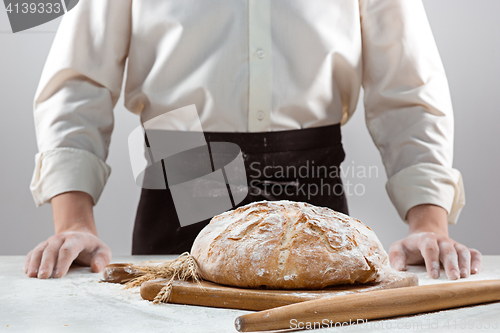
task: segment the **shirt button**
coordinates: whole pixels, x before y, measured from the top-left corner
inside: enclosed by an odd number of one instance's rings
[[[260,110],[259,110],[256,115],[258,120],[263,120],[265,116],[264,112]]]
[[[265,55],[265,54],[264,50],[260,49],[258,49],[256,53],[258,58],[263,59]]]

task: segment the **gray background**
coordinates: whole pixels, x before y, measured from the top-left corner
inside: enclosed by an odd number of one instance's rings
[[[456,226],[451,226],[450,233],[453,238],[486,254],[500,254],[498,238],[500,227],[498,220],[500,178],[498,168],[500,157],[497,146],[500,141],[499,123],[500,87],[500,21],[497,16],[500,11],[500,0],[423,0],[449,80],[456,121],[455,153],[454,166],[463,173],[467,203]],[[3,4],[0,14],[0,95],[2,116],[0,136],[0,255],[22,255],[53,234],[51,208],[48,204],[36,209],[29,188],[34,165],[34,156],[37,151],[32,112],[32,102],[41,72],[58,24],[57,20],[22,33],[11,34]],[[127,136],[139,123],[139,119],[124,108],[122,98],[115,109],[116,124],[107,161],[113,170],[99,203],[94,210],[99,235],[113,250],[114,255],[129,254],[131,250],[131,238],[139,191],[133,180],[128,158]],[[405,236],[408,227],[400,220],[385,191],[386,176],[378,153],[366,129],[361,103],[355,115],[343,129],[344,143],[347,155],[344,165],[378,166],[379,176],[364,180],[352,179],[354,183],[362,183],[365,187],[365,195],[349,197],[350,213],[374,229],[387,250],[392,242]]]

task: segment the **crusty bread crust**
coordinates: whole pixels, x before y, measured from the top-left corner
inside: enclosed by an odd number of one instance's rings
[[[211,221],[199,234],[193,244],[191,253],[198,262],[201,276],[205,279],[219,284],[250,288],[289,289],[318,289],[331,285],[376,282],[380,281],[389,266],[386,252],[374,232],[358,220],[328,208],[314,206],[306,203],[287,201],[263,201],[250,204],[214,217]]]

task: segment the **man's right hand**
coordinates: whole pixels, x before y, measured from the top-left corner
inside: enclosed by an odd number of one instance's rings
[[[41,243],[28,253],[24,267],[25,272],[30,277],[36,277],[44,279],[50,277],[59,278],[64,276],[73,262],[87,266],[91,266],[92,272],[99,272],[110,262],[111,256],[111,251],[98,237],[87,231],[68,231],[53,236]]]
[[[91,196],[83,192],[67,192],[54,197],[51,201],[53,210],[55,229],[56,234],[38,245],[28,253],[25,261],[24,270],[29,277],[48,278],[52,277],[59,278],[64,276],[73,262],[91,267],[93,272],[99,272],[111,261],[111,250],[98,238],[93,217],[93,202]]]

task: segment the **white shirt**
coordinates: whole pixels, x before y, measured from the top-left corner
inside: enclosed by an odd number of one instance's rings
[[[410,207],[425,203],[436,204],[448,210],[450,223],[455,223],[465,200],[460,172],[452,168],[453,142],[453,114],[447,79],[421,1],[417,0],[216,0],[190,1],[163,0],[83,0],[63,18],[45,66],[35,98],[34,111],[39,150],[31,188],[37,206],[47,202],[55,195],[72,190],[88,192],[97,203],[110,172],[105,162],[113,126],[113,108],[120,94],[127,59],[125,106],[146,121],[160,114],[195,103],[204,131],[247,132],[277,131],[315,127],[347,122],[355,110],[361,86],[365,91],[366,122],[370,133],[382,156],[388,178],[387,190],[403,221]],[[190,130],[193,125],[180,119],[172,124],[172,129]]]

